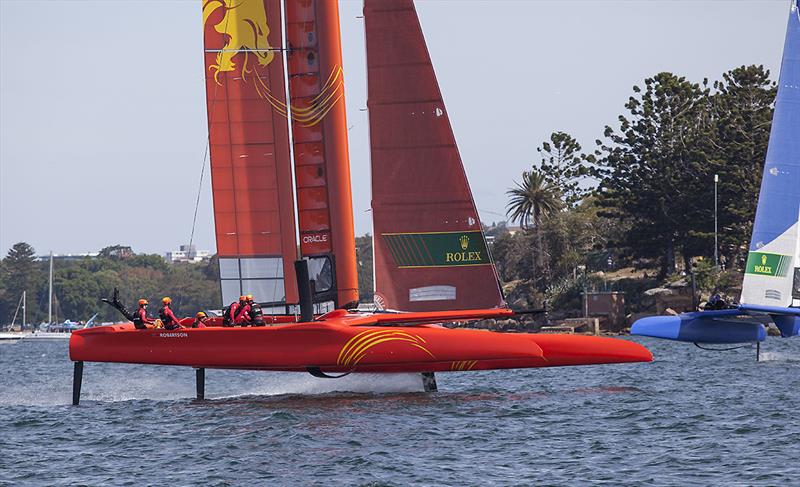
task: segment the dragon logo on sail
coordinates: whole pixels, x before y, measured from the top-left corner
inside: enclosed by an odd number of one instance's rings
[[[293,120],[308,128],[319,123],[338,101],[342,99],[344,95],[342,69],[339,65],[333,70],[317,95],[296,105],[289,106],[280,98],[275,96],[267,82],[267,68],[281,49],[270,46],[269,37],[270,32],[265,3],[273,0],[205,0],[203,7],[203,22],[205,26],[212,20],[214,31],[221,35],[224,41],[213,62],[209,64],[208,70],[212,72],[216,83],[221,86],[220,73],[228,72],[240,75],[242,83],[251,83],[259,97],[264,99],[278,112],[285,117],[289,112]],[[255,56],[255,62],[251,61],[251,56]],[[280,89],[283,89],[283,79],[281,83]]]
[[[207,0],[203,7],[203,21],[205,25],[215,12],[221,9],[224,13],[221,19],[214,26],[214,30],[225,37],[225,43],[216,56],[216,64],[210,65],[208,69],[214,73],[215,81],[221,85],[219,78],[219,72],[232,72],[236,70],[234,59],[239,53],[243,53],[241,72],[243,78],[253,72],[253,68],[249,67],[250,55],[254,55],[259,65],[265,68],[274,58],[275,53],[269,44],[268,37],[270,30],[268,25],[265,7],[262,0]]]

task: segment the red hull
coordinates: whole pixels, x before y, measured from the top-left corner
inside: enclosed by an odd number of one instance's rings
[[[311,323],[295,323],[253,328],[231,328],[215,327],[173,330],[154,329],[136,330],[131,323],[75,331],[70,340],[70,358],[74,361],[134,363],[199,367],[285,371],[306,371],[310,366],[326,372],[435,372],[582,365],[652,361],[652,354],[641,345],[623,340],[589,336],[497,333],[470,329],[450,329],[430,324],[414,326],[380,326],[380,322],[397,321],[402,316],[407,319],[416,315],[346,315],[342,313]]]

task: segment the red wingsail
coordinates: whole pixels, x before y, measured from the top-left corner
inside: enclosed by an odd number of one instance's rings
[[[427,311],[488,308],[504,305],[504,301],[490,256],[423,35],[412,0],[366,0],[364,9],[368,68],[368,102],[371,142],[376,301],[385,308],[409,311]]]
[[[286,3],[289,87],[294,151],[301,255],[309,260],[309,270],[315,282],[316,300],[332,301],[341,307],[358,303],[358,292],[347,136],[344,99],[344,89],[338,7],[338,0],[293,0]]]
[[[229,303],[242,294],[253,294],[258,302],[298,302],[293,263],[297,256],[288,125],[286,114],[281,12],[280,2],[269,0],[206,0],[203,7],[207,101],[213,197],[223,303]]]

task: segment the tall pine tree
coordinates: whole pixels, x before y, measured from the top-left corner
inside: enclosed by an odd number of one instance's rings
[[[715,92],[711,105],[716,131],[714,139],[713,170],[720,175],[719,194],[720,252],[726,256],[730,266],[742,268],[747,255],[747,248],[752,230],[756,206],[769,138],[776,94],[776,84],[769,79],[769,71],[762,66],[742,66],[723,74],[722,80],[714,83]]]
[[[590,167],[586,156],[580,153],[581,145],[570,135],[564,132],[555,132],[550,135],[550,140],[543,142],[542,146],[536,149],[541,154],[540,170],[546,181],[560,190],[565,205],[570,208],[574,206],[588,195],[589,190],[580,185],[590,174]]]
[[[713,198],[708,198],[709,186],[709,139],[713,133],[709,112],[709,90],[704,86],[692,83],[671,73],[663,72],[645,80],[644,89],[634,85],[634,94],[625,105],[628,113],[619,117],[619,129],[605,128],[606,141],[597,152],[604,177],[601,183],[599,203],[608,210],[606,214],[628,223],[630,229],[624,242],[633,257],[658,258],[662,275],[674,272],[677,255],[682,255],[687,266],[692,255],[707,242],[709,231],[713,231]]]

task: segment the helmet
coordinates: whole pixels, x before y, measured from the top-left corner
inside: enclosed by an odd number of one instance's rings
[[[168,305],[166,304],[171,304],[172,301],[170,297],[165,297],[161,300],[163,304]]]
[[[252,294],[248,294],[246,297],[247,301],[253,301],[254,299],[253,295]]]
[[[145,299],[140,299],[138,302],[138,304],[141,306],[149,304],[147,303],[149,302]]]
[[[239,298],[240,301],[246,301],[247,297],[246,295],[241,295]]]
[[[205,312],[201,311],[197,313],[196,314],[196,318],[203,318],[207,316],[207,314]]]

